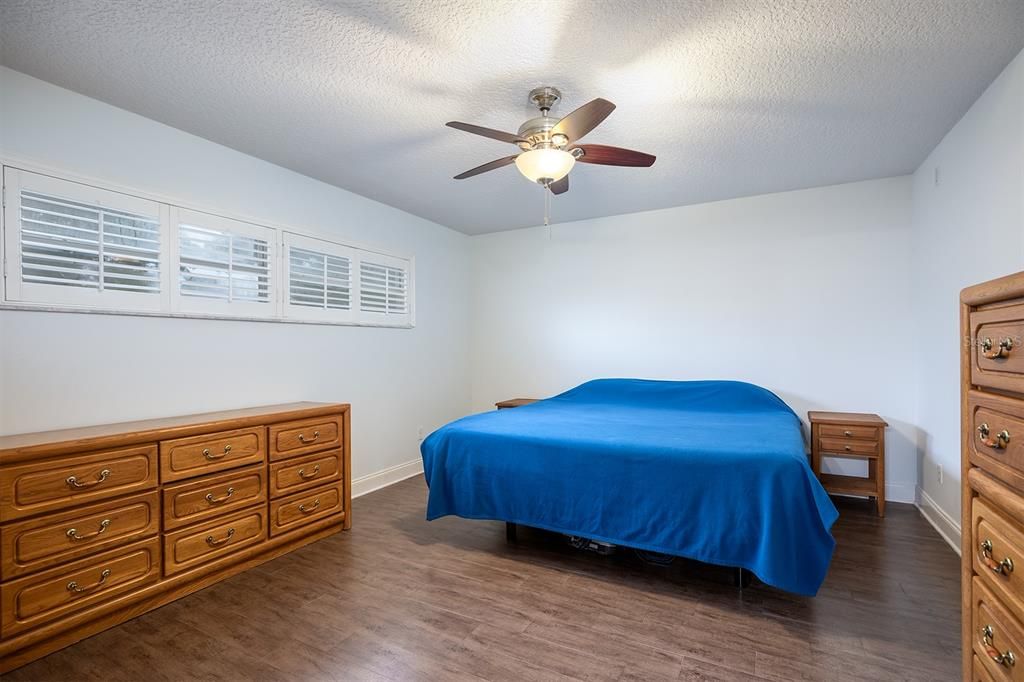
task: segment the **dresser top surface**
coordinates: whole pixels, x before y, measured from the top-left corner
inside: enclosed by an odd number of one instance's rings
[[[249,426],[340,413],[350,408],[349,404],[314,402],[294,402],[281,404],[202,413],[172,417],[142,420],[40,432],[0,436],[0,465],[71,452],[124,446],[196,434],[209,430],[227,430]]]

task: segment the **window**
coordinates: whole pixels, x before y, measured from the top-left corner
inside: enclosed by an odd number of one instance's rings
[[[179,312],[213,312],[236,316],[272,317],[276,315],[271,271],[274,234],[272,229],[218,216],[177,208],[173,214],[177,232],[177,286],[175,299]]]
[[[359,298],[360,320],[371,323],[404,325],[410,322],[409,278],[409,261],[380,254],[361,253],[359,263]]]
[[[328,242],[285,232],[284,239],[287,289],[285,301],[285,316],[307,319],[343,321],[353,321],[352,265],[354,249]]]
[[[7,192],[7,225],[6,244],[9,270],[8,297],[19,301],[80,306],[107,305],[132,310],[159,310],[163,303],[164,228],[159,204],[77,183],[5,168],[5,185]]]
[[[406,327],[414,324],[413,260],[267,226],[148,199],[126,191],[115,191],[4,165],[4,206],[0,250],[4,266],[0,305],[189,317],[216,317]]]

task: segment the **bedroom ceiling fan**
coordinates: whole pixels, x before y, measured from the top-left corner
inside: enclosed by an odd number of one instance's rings
[[[529,100],[539,108],[541,115],[524,122],[514,134],[457,121],[447,122],[449,127],[516,145],[522,152],[489,162],[456,175],[454,179],[461,180],[514,163],[526,178],[542,185],[556,195],[568,191],[568,174],[576,162],[615,166],[650,167],[657,159],[653,155],[622,148],[597,144],[578,144],[578,141],[599,125],[615,108],[615,104],[600,98],[592,100],[559,120],[548,115],[555,103],[562,98],[558,88],[547,86],[534,89],[529,94]]]

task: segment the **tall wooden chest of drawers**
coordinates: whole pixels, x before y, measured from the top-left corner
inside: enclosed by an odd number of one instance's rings
[[[962,517],[962,642],[964,679],[1024,680],[1024,272],[964,289],[961,295]]]
[[[346,404],[297,403],[0,438],[0,674],[284,553],[351,526],[350,409]]]

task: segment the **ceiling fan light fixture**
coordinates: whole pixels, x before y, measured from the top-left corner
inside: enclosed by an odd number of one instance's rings
[[[566,176],[574,166],[576,159],[572,154],[563,150],[550,148],[542,148],[524,152],[516,157],[515,163],[520,172],[529,180],[543,184],[560,180]]]

